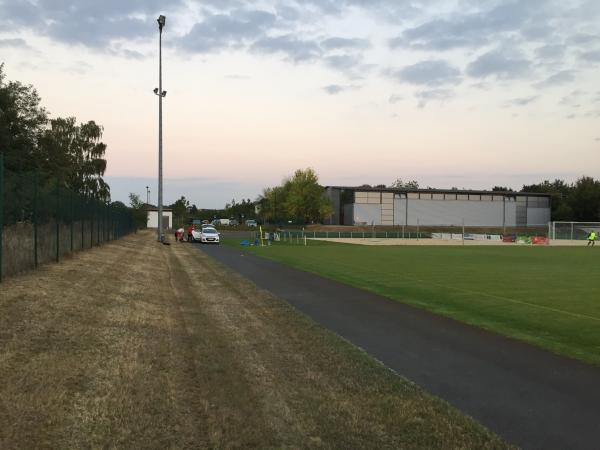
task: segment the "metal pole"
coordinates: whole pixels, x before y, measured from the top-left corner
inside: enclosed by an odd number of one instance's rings
[[[163,97],[162,82],[162,31],[163,25],[159,20],[159,88],[158,92],[159,98],[159,154],[158,193],[158,241],[163,242],[164,240],[162,217],[163,211],[163,184],[162,151],[162,101]]]
[[[574,235],[574,226],[573,222],[571,222],[571,226],[570,239],[572,242]]]

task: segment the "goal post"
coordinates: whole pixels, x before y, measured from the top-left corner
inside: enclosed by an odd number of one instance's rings
[[[551,240],[586,240],[590,232],[595,231],[600,235],[600,222],[555,221],[551,223],[550,232],[551,230]]]

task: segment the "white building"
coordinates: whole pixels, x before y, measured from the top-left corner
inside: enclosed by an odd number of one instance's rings
[[[326,223],[339,225],[430,226],[457,226],[461,225],[483,227],[533,227],[546,226],[551,219],[551,196],[546,194],[515,192],[502,192],[462,190],[416,189],[403,189],[329,186],[325,189],[327,197],[331,200],[334,210],[332,217]]]
[[[147,209],[147,228],[158,228],[158,209]],[[163,208],[163,225],[164,229],[168,229],[172,228],[173,222],[173,215],[172,210]]]

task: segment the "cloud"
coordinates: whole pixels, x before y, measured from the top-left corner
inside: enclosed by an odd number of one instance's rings
[[[535,51],[536,56],[543,59],[548,59],[552,60],[556,59],[560,59],[564,57],[567,47],[562,44],[549,44],[538,48]]]
[[[595,63],[600,62],[600,50],[594,50],[590,51],[584,52],[580,54],[580,59],[590,62]]]
[[[511,51],[504,49],[496,49],[481,55],[467,66],[467,74],[476,78],[484,78],[492,76],[502,80],[506,80],[526,77],[531,71],[531,63],[526,59],[517,51]]]
[[[455,96],[454,91],[447,89],[434,89],[430,90],[426,90],[415,93],[415,97],[419,100],[418,104],[418,108],[422,109],[429,103],[433,101],[439,102],[441,106],[448,100]]]
[[[31,49],[31,48],[24,39],[18,38],[14,38],[12,39],[0,39],[0,48],[8,48],[27,49]]]
[[[370,47],[370,42],[366,39],[350,38],[332,37],[324,40],[320,42],[321,47],[326,50],[353,49],[365,49]]]
[[[266,31],[276,23],[276,16],[268,12],[259,10],[235,10],[227,14],[213,14],[205,16],[202,22],[195,24],[190,31],[176,42],[177,46],[187,51],[195,53],[208,53],[234,47],[239,47],[265,35]]]
[[[395,104],[400,102],[404,99],[402,96],[398,95],[391,95],[388,100],[389,103],[391,104]]]
[[[417,63],[413,65],[405,67],[401,69],[391,69],[386,71],[387,74],[398,81],[418,85],[437,86],[449,84],[459,84],[461,81],[461,73],[459,69],[442,60],[430,60]]]
[[[581,97],[588,97],[588,94],[582,91],[578,90],[574,90],[567,95],[562,97],[558,104],[561,106],[575,107],[578,108],[581,106]]]
[[[539,96],[528,96],[530,97],[525,97],[515,98],[510,100],[506,102],[504,106],[507,107],[521,107],[526,106],[538,100]]]
[[[544,88],[559,86],[570,83],[575,80],[575,75],[574,71],[570,70],[564,70],[550,76],[543,81],[536,84],[535,83],[535,87],[539,89]]]
[[[151,35],[156,32],[154,24],[155,16],[164,4],[159,0],[133,0],[127,1],[109,0],[101,2],[96,0],[80,0],[76,2],[54,1],[46,1],[12,0],[0,3],[0,16],[5,17],[15,31],[22,27],[31,29],[38,33],[49,37],[57,41],[72,45],[84,45],[89,47],[98,48],[106,47],[112,42],[119,39],[135,39]],[[175,0],[169,4],[170,10],[176,10],[183,4],[183,0]]]
[[[321,56],[321,51],[316,42],[312,41],[299,39],[292,35],[286,35],[275,37],[265,37],[254,42],[250,48],[252,52],[267,54],[282,54],[286,56],[288,60],[295,62],[309,61],[317,58]]]
[[[478,11],[466,13],[453,13],[446,17],[433,19],[415,27],[406,29],[401,34],[390,41],[390,46],[394,48],[403,46],[421,49],[440,51],[461,47],[470,48],[475,48],[485,45],[495,39],[497,34],[517,31],[532,17],[537,16],[538,20],[543,17],[546,5],[540,0],[530,0],[526,1],[510,1],[502,3],[490,9],[482,9]],[[535,29],[531,26],[530,35],[541,35],[543,25],[538,24]],[[483,2],[473,2],[473,6],[481,8]]]
[[[336,95],[347,91],[360,89],[360,86],[352,85],[343,85],[334,84],[323,87],[323,89],[327,94],[332,95]]]

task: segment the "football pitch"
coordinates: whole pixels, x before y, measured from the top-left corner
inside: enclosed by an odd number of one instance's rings
[[[366,246],[315,241],[309,241],[308,246],[280,243],[265,247],[250,247],[249,251],[261,256],[360,288],[443,315],[568,356],[600,366],[600,248],[573,247],[489,246],[442,247],[436,246]],[[239,245],[238,241],[228,241],[232,245]]]

